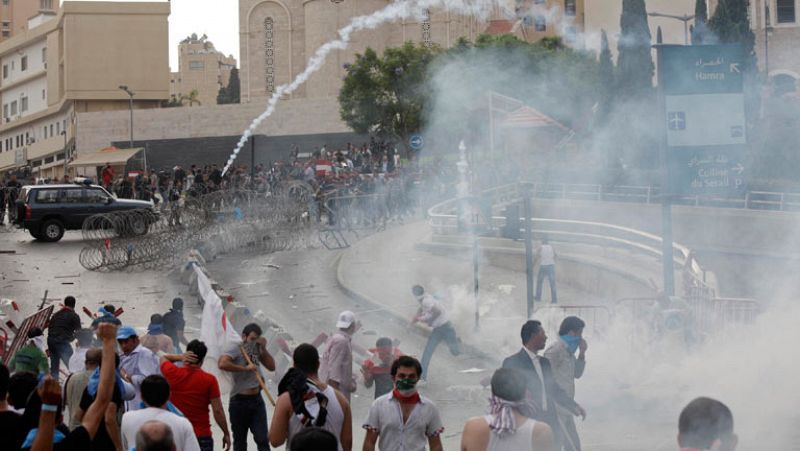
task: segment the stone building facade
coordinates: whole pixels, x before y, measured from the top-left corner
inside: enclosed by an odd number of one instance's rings
[[[170,97],[178,100],[190,95],[192,91],[196,90],[198,94],[197,99],[201,105],[211,105],[216,104],[217,96],[220,88],[228,86],[231,70],[237,66],[237,60],[231,55],[227,56],[215,49],[213,44],[205,35],[199,38],[193,34],[179,43],[179,70],[171,73],[170,86]],[[188,101],[184,100],[184,104],[188,105]]]
[[[0,123],[0,171],[29,167],[38,178],[57,178],[63,176],[66,164],[81,152],[93,152],[105,146],[89,149],[76,147],[77,119],[81,114],[97,112],[100,116],[115,111],[130,118],[131,106],[137,113],[152,108],[159,108],[161,101],[168,99],[169,88],[168,41],[168,19],[171,4],[164,2],[97,2],[65,1],[55,15],[46,10],[28,21],[29,27],[0,43],[0,103],[3,113]],[[130,119],[127,124],[119,124],[118,134],[130,135]],[[131,105],[129,95],[119,88],[126,85],[135,94]]]
[[[59,0],[3,0],[0,4],[0,42],[10,38],[30,28],[33,28],[40,23],[41,16],[52,16],[56,14],[60,8]]]
[[[800,41],[800,0],[751,0],[751,24],[756,37],[755,49],[760,70],[768,72],[771,82],[784,92],[788,90],[797,92],[797,84],[800,79],[800,52],[798,48]]]
[[[371,14],[390,4],[391,0],[239,0],[242,103],[272,95],[277,87],[288,82],[304,70],[309,59],[321,45],[335,38],[338,30],[347,25],[354,17]],[[485,32],[498,34],[511,33],[529,41],[536,41],[545,36],[561,35],[568,39],[574,36],[576,45],[583,45],[577,40],[583,28],[583,16],[584,0],[509,0],[507,9],[495,11],[489,19],[484,21],[447,10],[430,11],[424,20],[386,23],[376,29],[356,32],[348,49],[334,51],[320,70],[292,95],[293,98],[336,98],[346,72],[344,66],[354,60],[356,53],[362,53],[368,47],[380,52],[385,48],[399,46],[408,41],[434,44],[447,49],[463,37],[472,40]]]

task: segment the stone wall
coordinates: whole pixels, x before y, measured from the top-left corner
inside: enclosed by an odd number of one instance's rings
[[[266,107],[259,103],[171,108],[148,110],[134,110],[134,140],[140,141],[239,136]],[[320,99],[294,99],[280,102],[274,114],[257,128],[256,133],[266,136],[284,136],[353,133],[340,119],[338,101],[334,98]],[[130,135],[130,116],[127,110],[97,113],[78,113],[77,118],[77,149],[79,154],[95,152],[116,142],[127,142]]]

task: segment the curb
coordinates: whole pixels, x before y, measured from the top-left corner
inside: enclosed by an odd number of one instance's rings
[[[343,268],[342,259],[346,257],[346,253],[350,250],[344,250],[338,256],[336,262],[336,282],[340,289],[347,295],[357,301],[368,305],[376,309],[382,309],[389,315],[401,324],[409,324],[408,318],[396,312],[390,308],[364,294],[359,292],[349,284],[343,274]],[[494,362],[496,356],[467,343],[460,341],[462,350],[462,354],[469,354],[480,358],[485,359],[489,362]],[[428,337],[431,332],[431,328],[417,323],[411,330],[424,337]],[[359,245],[356,242],[355,246]]]

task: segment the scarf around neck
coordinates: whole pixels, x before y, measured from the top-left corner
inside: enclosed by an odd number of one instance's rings
[[[534,417],[537,409],[531,400],[525,399],[518,401],[511,401],[492,395],[489,399],[489,414],[491,418],[489,425],[490,429],[499,435],[514,434],[517,428],[516,419],[513,411],[516,410],[526,417],[530,418]]]
[[[418,391],[416,391],[410,395],[404,395],[396,388],[394,388],[392,393],[394,398],[398,400],[402,404],[416,404],[420,403],[420,396]]]

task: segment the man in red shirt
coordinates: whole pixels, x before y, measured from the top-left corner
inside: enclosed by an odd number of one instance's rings
[[[170,400],[185,416],[192,424],[202,451],[213,451],[214,444],[211,431],[208,407],[211,406],[215,421],[224,433],[223,440],[223,447],[227,451],[231,448],[231,440],[226,417],[222,403],[218,382],[215,376],[200,369],[207,353],[207,347],[202,341],[194,340],[187,344],[186,352],[183,354],[163,355],[160,359],[161,374],[166,378],[170,386]],[[183,362],[183,367],[178,367],[172,363],[179,361]]]
[[[101,173],[102,183],[103,181],[103,186],[108,190],[113,180],[114,175],[114,171],[109,162],[103,169]]]

